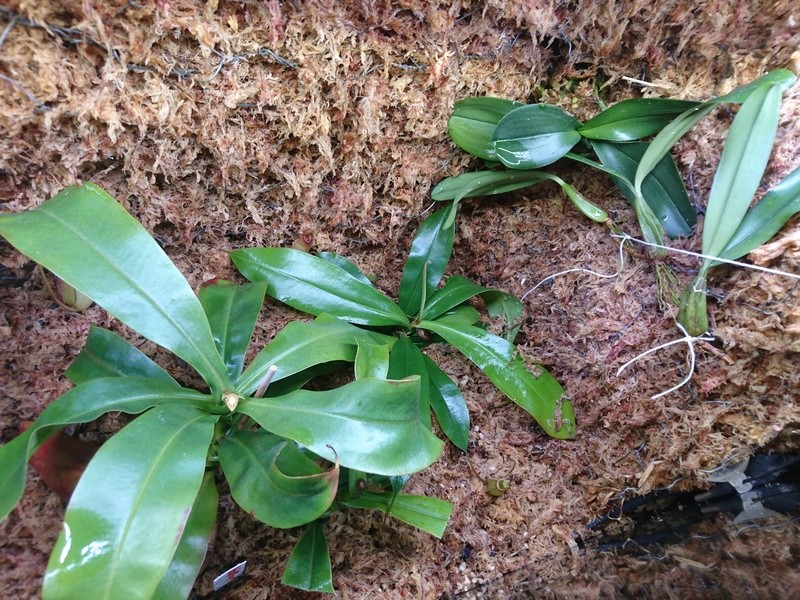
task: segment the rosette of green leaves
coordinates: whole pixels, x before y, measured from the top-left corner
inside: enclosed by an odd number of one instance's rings
[[[280,528],[312,523],[333,508],[343,474],[351,470],[391,477],[415,472],[434,462],[443,445],[420,421],[420,377],[392,381],[369,375],[332,390],[312,392],[300,388],[317,372],[344,361],[354,363],[361,347],[392,345],[394,338],[359,328],[323,313],[313,323],[291,323],[244,368],[244,356],[267,289],[263,282],[240,286],[222,282],[203,288],[198,296],[143,227],[102,189],[90,184],[69,188],[32,211],[0,215],[0,232],[13,246],[49,270],[140,334],[174,353],[197,370],[208,385],[208,390],[187,389],[130,343],[108,331],[93,327],[85,347],[66,373],[76,387],[51,403],[28,430],[0,448],[0,516],[5,517],[19,501],[24,487],[27,459],[46,439],[68,424],[88,422],[112,410],[138,416],[100,447],[73,492],[44,580],[43,598],[186,598],[203,560],[216,516],[217,492],[212,471],[220,464],[236,501],[262,521]],[[274,386],[264,398],[254,393],[275,364]],[[300,551],[292,563],[313,558]]]
[[[356,361],[356,370],[386,374],[392,378],[420,377],[420,417],[425,426],[429,426],[431,408],[444,434],[459,448],[467,450],[469,418],[465,400],[455,383],[422,351],[428,344],[445,342],[455,347],[478,366],[501,391],[531,414],[549,435],[559,438],[574,437],[575,421],[573,408],[562,387],[543,367],[528,368],[519,350],[513,343],[522,309],[521,303],[510,295],[475,284],[462,277],[451,277],[439,287],[452,252],[454,229],[448,222],[449,208],[434,213],[423,222],[413,240],[409,258],[404,269],[397,303],[384,295],[351,262],[344,263],[342,257],[316,256],[295,250],[279,248],[259,248],[234,251],[231,256],[238,269],[252,282],[266,282],[268,294],[297,309],[312,314],[328,313],[351,323],[383,332],[395,340],[391,347],[369,344],[360,345]],[[504,316],[507,334],[503,338],[486,331],[479,312],[468,302],[475,297],[482,297],[490,316]]]

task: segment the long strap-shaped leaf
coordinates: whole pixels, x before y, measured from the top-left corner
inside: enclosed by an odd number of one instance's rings
[[[159,404],[175,403],[193,406],[209,411],[215,410],[215,403],[212,398],[194,391],[176,387],[169,382],[135,377],[126,378],[117,377],[91,380],[72,389],[49,405],[28,430],[0,448],[0,519],[5,518],[18,502],[23,492],[27,461],[36,449],[57,431],[67,424],[89,422],[110,411],[119,411],[131,414],[137,414]]]
[[[315,256],[296,250],[284,248],[251,248],[234,251],[230,255],[240,272],[251,281],[264,281],[268,284],[267,293],[292,307],[314,315],[328,313],[352,323],[379,326],[411,326],[401,308],[374,288],[358,280],[341,268]]]
[[[0,215],[0,233],[21,252],[54,273],[142,335],[173,352],[195,368],[217,394],[231,387],[224,364],[215,347],[207,319],[197,298],[184,278],[145,229],[108,194],[94,184],[68,188],[35,209],[24,213]]]
[[[73,494],[66,512],[63,529],[52,552],[44,582],[43,595],[44,600],[87,598],[98,600],[150,599],[167,570],[195,501],[203,478],[206,456],[217,418],[187,406],[169,405],[153,409],[135,420],[106,442],[91,461]]]
[[[247,398],[238,404],[237,411],[248,415],[269,431],[296,441],[322,457],[332,461],[338,456],[340,465],[367,472],[385,475],[399,475],[418,471],[433,463],[442,451],[443,443],[419,422],[419,381],[417,377],[401,381],[390,381],[375,379],[362,379],[332,390],[319,392],[301,390],[276,398]]]
[[[782,90],[778,85],[765,85],[756,89],[742,105],[730,128],[710,193],[703,230],[703,253],[715,256],[725,247],[739,226],[759,185],[769,159],[777,129]]]

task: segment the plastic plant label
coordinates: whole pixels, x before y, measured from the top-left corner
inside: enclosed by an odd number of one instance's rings
[[[242,561],[224,572],[218,576],[213,581],[213,589],[215,592],[220,590],[227,586],[244,575],[246,569],[247,561]]]

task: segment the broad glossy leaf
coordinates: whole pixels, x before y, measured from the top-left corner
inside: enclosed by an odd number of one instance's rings
[[[533,104],[516,108],[505,115],[498,123],[492,137],[497,158],[506,166],[513,169],[535,169],[552,163],[561,158],[580,141],[581,136],[576,130],[580,125],[579,121],[556,106],[545,104]]]
[[[426,356],[405,336],[399,336],[391,351],[389,363],[388,379],[401,380],[414,375],[419,376],[420,380],[419,409],[420,422],[430,430],[432,423],[430,413],[430,385],[424,360]]]
[[[672,238],[689,235],[697,219],[679,172],[671,156],[665,155],[659,163],[645,179],[641,188],[643,196],[667,234]],[[615,183],[632,204],[636,201],[636,197],[628,182],[634,178],[640,161],[647,150],[649,143],[641,142],[617,144],[593,140],[592,146],[605,167],[621,174],[625,179],[611,176]]]
[[[449,209],[441,209],[424,220],[413,239],[409,257],[404,268],[398,296],[398,303],[408,316],[419,314],[423,297],[429,295],[439,284],[450,259],[454,237],[454,226],[445,224],[448,217]]]
[[[181,536],[179,544],[165,575],[159,584],[151,600],[171,600],[188,598],[205,559],[209,544],[215,528],[219,498],[214,479],[214,471],[206,471],[198,494]]]
[[[657,98],[639,98],[624,100],[617,103],[603,111],[588,121],[577,130],[583,137],[614,142],[624,142],[638,140],[657,133],[677,116],[698,105],[697,101]]]
[[[300,390],[276,399],[266,398],[247,398],[240,402],[237,411],[248,415],[269,431],[296,441],[318,455],[333,461],[336,453],[342,466],[376,474],[397,475],[419,471],[434,462],[442,450],[442,442],[419,422],[419,378],[400,381],[391,381],[372,379],[357,380],[336,389],[321,392]]]
[[[74,388],[51,403],[29,429],[0,448],[0,519],[5,518],[18,502],[23,492],[27,462],[32,453],[48,438],[67,424],[89,422],[110,411],[118,411],[131,414],[137,414],[157,405],[177,403],[196,407],[209,412],[227,410],[210,396],[183,388],[177,388],[169,382],[137,377],[116,377],[90,380]]]
[[[342,361],[353,362],[356,356],[357,341],[367,342],[380,345],[393,343],[394,338],[359,328],[330,315],[322,314],[310,323],[297,321],[290,323],[279,332],[268,345],[261,350],[236,383],[236,391],[249,396],[257,389],[271,365],[277,365],[277,370],[271,381],[276,382],[299,373],[313,366],[334,361]]]
[[[354,367],[356,379],[375,378],[380,379],[384,379],[388,378],[390,354],[393,344],[376,344],[367,340],[357,340],[357,350]]]
[[[308,591],[333,593],[331,562],[323,526],[319,520],[309,524],[307,531],[306,531],[293,550],[281,581],[285,585]]]
[[[490,289],[476,284],[464,277],[458,276],[453,276],[448,278],[444,285],[440,288],[434,291],[429,297],[424,310],[420,317],[421,319],[432,320],[461,304],[473,297],[490,291]]]
[[[37,208],[24,213],[0,215],[0,233],[21,252],[52,272],[139,333],[176,354],[196,369],[217,394],[231,387],[224,364],[216,349],[208,322],[197,298],[184,278],[151,236],[125,209],[103,190],[91,183],[78,187],[69,187]]]
[[[91,326],[89,335],[83,349],[67,369],[65,373],[71,382],[76,385],[92,379],[112,377],[140,376],[172,383],[179,388],[179,384],[163,369],[139,350],[119,336],[112,332],[96,326]]]
[[[374,288],[356,279],[345,270],[318,257],[296,250],[284,248],[252,248],[233,251],[230,256],[241,273],[251,281],[263,281],[267,283],[267,293],[292,307],[314,315],[327,313],[353,323],[376,326],[409,326],[409,321],[399,306]]]
[[[438,366],[430,357],[424,356],[425,365],[430,383],[430,402],[440,427],[450,441],[463,451],[467,451],[469,432],[469,414],[465,399],[456,385]]]
[[[488,160],[496,160],[492,137],[497,124],[509,111],[524,105],[517,102],[494,97],[477,97],[464,99],[456,102],[447,125],[450,136],[454,143],[467,152],[475,156]]]
[[[750,83],[739,87],[727,94],[708,101],[689,109],[677,117],[661,130],[653,140],[639,163],[633,182],[636,194],[641,195],[643,182],[645,178],[668,153],[678,140],[686,133],[700,120],[720,104],[725,102],[734,103],[742,103],[756,90],[765,85],[776,85],[783,91],[791,87],[796,79],[795,75],[786,69],[777,69]]]
[[[216,346],[225,363],[229,377],[233,380],[241,374],[244,363],[244,357],[264,301],[266,290],[266,283],[256,283],[245,285],[235,285],[225,280],[215,284],[203,286],[199,292],[199,299],[208,318]]]
[[[759,185],[769,159],[777,130],[782,90],[776,85],[758,87],[742,105],[730,128],[710,192],[703,229],[703,253],[716,256],[724,249],[738,228]]]
[[[466,325],[472,325],[479,322],[481,318],[480,312],[472,306],[468,304],[462,304],[450,310],[441,317],[450,321],[462,323]]]
[[[63,528],[51,555],[44,581],[43,599],[86,598],[115,600],[119,598],[150,599],[169,566],[198,494],[204,476],[206,456],[218,417],[190,407],[172,404],[155,408],[134,420],[104,444],[89,465],[73,494],[65,515]]]
[[[222,440],[219,445],[219,460],[234,499],[243,509],[270,526],[282,528],[291,528],[310,522],[321,516],[330,506],[335,498],[338,484],[339,469],[338,465],[325,472],[307,457],[302,463],[294,462],[301,467],[291,472],[284,472],[278,464],[278,457],[290,442],[278,436],[261,431],[238,431]]]
[[[413,495],[385,493],[378,493],[366,491],[359,496],[340,501],[343,505],[355,508],[376,509],[395,517],[399,520],[423,530],[441,539],[452,512],[452,505],[448,502],[437,498]]]
[[[735,260],[747,254],[772,238],[791,217],[800,211],[800,167],[785,177],[782,181],[768,192],[753,208],[749,209],[733,236],[720,254],[721,257],[730,260]]]
[[[573,438],[577,430],[572,402],[567,398],[561,385],[541,366],[536,366],[537,376],[527,369],[517,349],[504,339],[475,327],[440,319],[436,321],[422,321],[418,326],[436,333],[460,351],[479,367],[499,390],[532,415],[549,436],[560,438]]]
[[[316,256],[334,265],[339,267],[360,281],[374,288],[373,282],[361,271],[357,265],[345,257],[332,252],[319,252]]]

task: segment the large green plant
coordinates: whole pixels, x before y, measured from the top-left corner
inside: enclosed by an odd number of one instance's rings
[[[292,554],[283,582],[305,589],[331,592],[331,568],[320,518],[338,506],[376,508],[440,536],[449,517],[450,505],[438,499],[398,494],[406,476],[434,462],[443,445],[420,420],[422,379],[416,376],[387,379],[386,369],[376,368],[396,338],[354,326],[320,311],[316,321],[290,323],[244,368],[244,356],[268,286],[261,282],[242,286],[222,282],[204,287],[198,296],[143,227],[103,190],[89,184],[70,188],[35,209],[24,213],[0,215],[0,233],[16,248],[83,293],[134,330],[183,359],[201,375],[209,389],[190,390],[129,343],[110,331],[93,327],[84,348],[66,373],[76,386],[50,404],[28,430],[0,448],[0,519],[13,509],[23,493],[27,460],[42,443],[67,424],[88,422],[112,410],[138,416],[106,442],[94,456],[73,493],[44,579],[43,598],[182,598],[188,595],[205,555],[218,507],[213,473],[220,466],[235,501],[261,521],[278,528],[311,524]],[[328,392],[300,389],[316,373],[342,363],[355,363],[355,380]]]
[[[380,293],[354,264],[341,256],[326,254],[315,256],[298,250],[278,248],[254,248],[234,251],[231,256],[238,269],[252,282],[266,282],[268,294],[297,309],[312,314],[327,313],[354,324],[379,330],[392,337],[390,342],[374,347],[359,346],[355,368],[396,379],[420,377],[420,419],[428,427],[432,408],[444,433],[460,448],[466,450],[469,424],[467,406],[456,384],[421,350],[430,344],[445,342],[455,347],[480,368],[498,389],[533,416],[546,433],[557,438],[573,438],[576,430],[573,406],[559,383],[541,366],[528,367],[523,355],[513,342],[522,310],[522,302],[508,294],[486,288],[459,276],[451,276],[439,287],[452,253],[454,228],[449,219],[451,208],[436,211],[422,223],[412,243],[410,255],[403,272],[397,303]],[[478,310],[468,302],[475,297],[483,298],[490,315],[502,315],[505,319],[505,337],[488,332]]]

